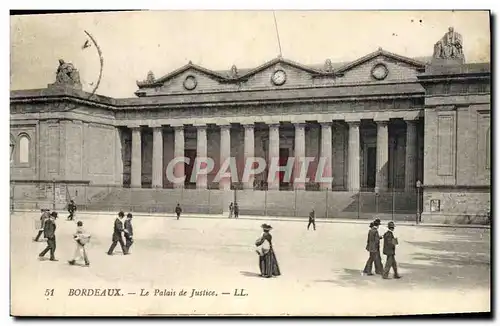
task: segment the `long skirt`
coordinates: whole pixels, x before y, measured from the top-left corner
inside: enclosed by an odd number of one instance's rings
[[[261,275],[261,276],[266,277],[278,276],[281,275],[279,266],[274,252],[272,248],[268,252],[261,256],[259,256],[259,264]]]

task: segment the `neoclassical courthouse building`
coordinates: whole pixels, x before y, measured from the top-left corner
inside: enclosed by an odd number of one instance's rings
[[[190,62],[186,65],[157,79],[151,71],[145,80],[137,82],[136,98],[117,99],[83,92],[76,67],[61,60],[55,82],[46,88],[10,91],[11,174],[15,202],[50,201],[68,194],[81,206],[92,208],[133,206],[132,210],[146,210],[148,205],[171,212],[176,202],[181,202],[186,211],[205,213],[222,213],[230,201],[237,200],[242,213],[267,215],[303,216],[314,207],[318,217],[360,216],[358,212],[375,213],[370,197],[391,198],[394,202],[387,212],[398,210],[415,215],[416,210],[422,211],[423,221],[450,221],[464,215],[484,214],[490,208],[490,81],[490,63],[465,63],[461,35],[451,29],[434,46],[433,56],[428,58],[409,58],[380,49],[349,63],[333,63],[329,60],[318,66],[305,65],[279,57],[252,69],[239,69],[234,66],[229,71],[213,71]],[[278,158],[281,166],[291,157],[314,157],[308,171],[309,182],[286,182],[282,176],[268,183],[268,168],[247,182],[240,182],[246,157]],[[228,157],[236,157],[238,180],[214,181],[219,165]],[[214,172],[191,182],[194,157],[211,157],[215,163]],[[190,157],[191,163],[176,169],[177,175],[187,175],[185,182],[173,184],[166,176],[167,165],[173,157]],[[322,183],[314,180],[319,157],[326,157],[325,173],[333,178],[332,182]],[[387,200],[381,200],[375,211],[382,212]]]

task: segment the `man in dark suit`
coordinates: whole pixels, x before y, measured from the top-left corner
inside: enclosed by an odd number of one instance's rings
[[[37,235],[36,236],[33,240],[33,241],[38,242],[40,237],[44,232],[44,228],[45,222],[46,221],[49,219],[50,215],[50,210],[48,209],[42,209],[41,211],[42,213],[40,219],[40,224]]]
[[[239,208],[238,203],[235,203],[234,206],[233,211],[234,209],[234,218],[239,218]]]
[[[44,237],[47,238],[47,246],[39,255],[40,258],[43,258],[46,254],[46,253],[50,251],[50,261],[57,261],[55,258],[56,242],[56,238],[55,234],[56,228],[55,220],[57,217],[57,212],[51,212],[49,218],[45,221],[44,228]]]
[[[74,214],[77,208],[75,202],[74,204],[74,200],[70,200],[70,201],[67,208],[69,213],[67,220],[73,220],[74,218]]]
[[[377,273],[382,274],[382,267],[377,268],[378,266],[377,260],[380,253],[380,237],[378,231],[378,224],[375,220],[374,222],[370,223],[370,229],[368,233],[366,249],[369,253],[369,257],[366,263],[364,268],[363,273],[370,276],[373,275],[372,270],[373,263],[375,263],[375,269]]]
[[[128,254],[127,249],[123,240],[122,235],[124,231],[123,223],[124,213],[123,211],[119,211],[118,218],[116,218],[114,224],[114,228],[112,238],[112,243],[107,253],[108,255],[112,255],[117,243],[120,243],[121,248],[124,255]]]
[[[179,220],[181,212],[182,212],[182,210],[179,203],[177,203],[177,205],[175,209],[176,217],[177,215],[177,220]]]
[[[377,256],[375,260],[374,259],[375,269],[375,273],[379,275],[382,275],[383,273],[383,266],[381,257],[380,246],[380,241],[378,247]],[[374,220],[374,226],[376,226],[378,235],[379,237],[379,242],[382,237],[378,231],[381,223],[381,220],[377,218],[377,219]]]
[[[314,230],[316,230],[315,221],[315,212],[316,211],[312,210],[309,215],[309,222],[307,226],[307,230],[309,230],[310,226],[312,225]]]
[[[394,236],[393,232],[395,227],[394,222],[388,222],[388,231],[384,234],[383,239],[384,239],[383,252],[387,257],[387,258],[383,274],[383,279],[388,279],[388,275],[392,266],[394,273],[394,278],[398,279],[402,277],[398,273],[397,267],[397,263],[395,259],[395,249],[398,242],[397,238]]]
[[[132,217],[133,217],[131,213],[129,213],[128,212],[127,217],[124,223],[124,228],[125,234],[124,232],[126,243],[127,253],[129,253],[129,250],[133,243],[133,234]]]

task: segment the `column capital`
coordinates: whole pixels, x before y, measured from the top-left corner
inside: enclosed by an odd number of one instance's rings
[[[325,128],[323,127],[331,127],[333,125],[333,121],[319,121],[319,125],[320,123],[321,127]]]
[[[218,124],[219,128],[222,130],[230,130],[231,126],[230,124]]]
[[[242,126],[246,129],[254,129],[255,125],[254,123],[241,123]]]
[[[347,119],[345,120],[348,125],[357,126],[355,125],[359,126],[361,122],[361,120],[359,119]]]
[[[208,126],[205,124],[197,124],[193,126],[196,127],[197,130],[206,130]]]
[[[131,124],[127,125],[127,128],[134,130],[135,129],[139,129],[142,127],[138,124]]]
[[[278,123],[272,123],[268,124],[268,126],[270,129],[273,128],[279,128],[280,124]]]
[[[382,126],[387,126],[389,123],[389,119],[374,119],[374,121],[379,127],[379,125]]]
[[[161,129],[163,128],[162,124],[154,123],[150,124],[147,126],[154,129]]]
[[[184,130],[184,125],[182,124],[178,125],[180,124],[174,124],[176,125],[172,125],[170,126],[176,130]]]

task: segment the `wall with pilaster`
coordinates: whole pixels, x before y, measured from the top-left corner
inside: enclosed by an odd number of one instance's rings
[[[39,127],[38,121],[28,121],[21,124],[11,125],[10,132],[11,138],[15,145],[13,155],[12,153],[11,172],[11,179],[18,180],[33,180],[38,179],[39,153],[38,145],[39,137],[38,131]],[[20,140],[23,136],[28,138],[29,142],[29,146],[28,163],[20,163],[20,152],[19,148]]]

